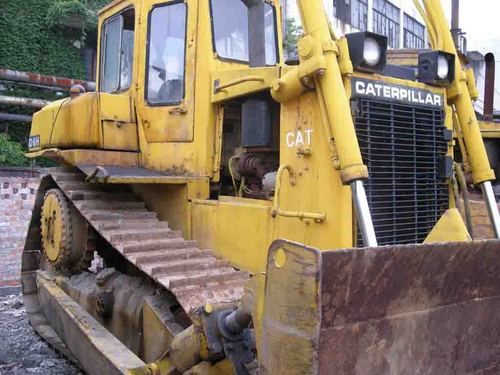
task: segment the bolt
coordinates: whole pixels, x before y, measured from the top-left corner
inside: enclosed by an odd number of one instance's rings
[[[204,312],[207,314],[209,314],[213,312],[213,307],[210,303],[206,303],[204,306]]]
[[[213,343],[211,346],[211,348],[212,352],[219,353],[221,352],[221,347],[219,343]]]

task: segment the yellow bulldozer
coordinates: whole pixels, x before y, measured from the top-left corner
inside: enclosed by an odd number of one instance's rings
[[[97,91],[87,93],[75,85],[68,98],[51,103],[33,116],[28,157],[49,156],[62,166],[48,171],[41,180],[22,257],[23,296],[31,324],[43,338],[90,374],[481,374],[500,372],[500,219],[491,184],[495,177],[488,161],[470,97],[467,75],[460,63],[439,0],[415,1],[427,25],[433,50],[420,53],[418,75],[387,64],[387,38],[368,31],[336,37],[320,0],[297,0],[304,32],[298,43],[299,63],[287,64],[283,56],[280,6],[278,0],[115,0],[99,13],[99,45]],[[482,186],[496,240],[472,241],[456,206],[450,180],[453,168],[453,116],[457,117],[475,184]]]

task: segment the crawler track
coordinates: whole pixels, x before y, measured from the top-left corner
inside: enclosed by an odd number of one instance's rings
[[[232,303],[241,299],[244,285],[249,279],[248,273],[236,270],[230,266],[226,260],[216,258],[211,250],[203,250],[198,247],[196,241],[183,239],[181,232],[169,228],[168,223],[159,220],[155,212],[151,211],[131,191],[124,189],[110,190],[101,185],[86,183],[82,173],[60,169],[55,169],[43,177],[37,195],[23,255],[22,277],[24,294],[28,313],[31,323],[46,340],[69,357],[71,355],[40,311],[37,298],[36,273],[41,260],[40,229],[40,212],[45,191],[54,187],[59,187],[87,221],[116,251],[145,274],[175,295],[180,305],[189,313],[192,309],[207,303]]]

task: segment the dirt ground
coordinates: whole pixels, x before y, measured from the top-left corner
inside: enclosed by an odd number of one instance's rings
[[[29,324],[22,300],[21,295],[11,295],[0,297],[0,375],[40,374],[49,375],[83,375],[76,367],[47,345],[35,332]]]

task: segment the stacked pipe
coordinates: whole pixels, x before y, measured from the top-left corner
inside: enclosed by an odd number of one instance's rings
[[[63,77],[51,76],[0,68],[0,82],[2,82],[38,87],[46,90],[67,91],[74,85],[80,85],[87,91],[95,91],[95,82],[72,79]],[[1,95],[0,96],[0,105],[8,105],[25,107],[39,109],[51,103],[50,101],[39,99]],[[0,121],[8,121],[31,122],[32,117],[28,115],[8,113],[0,112]]]

